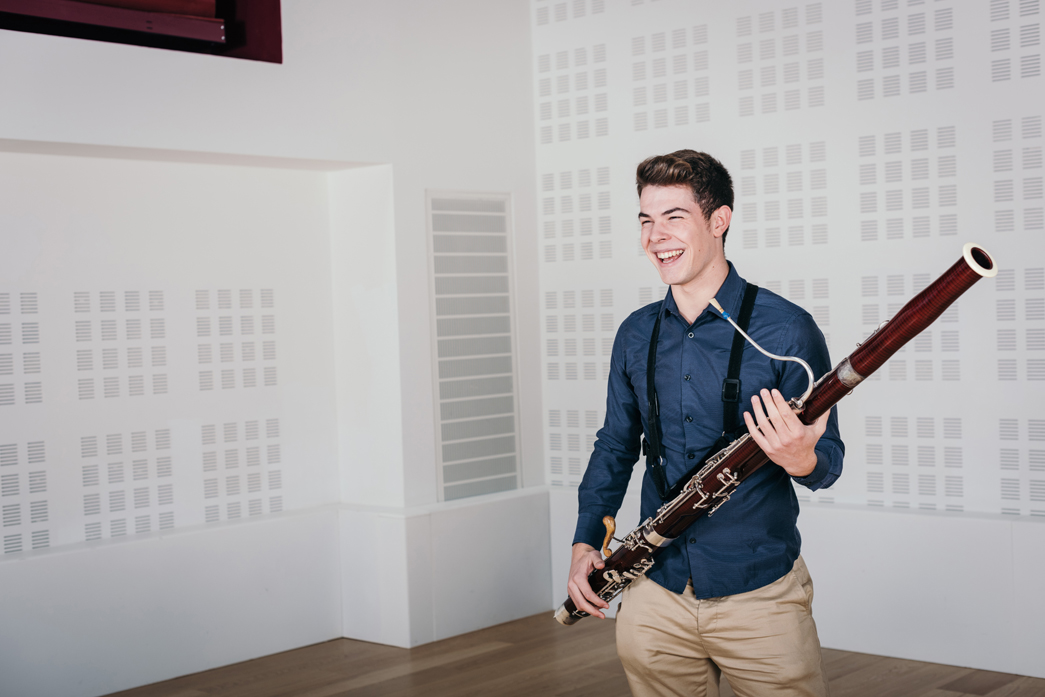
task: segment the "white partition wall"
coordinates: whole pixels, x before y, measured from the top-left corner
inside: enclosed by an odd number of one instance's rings
[[[844,475],[832,488],[814,493],[799,489],[807,560],[824,589],[819,610],[826,645],[1041,675],[1041,663],[1017,647],[1045,648],[1041,605],[1022,589],[1035,554],[1009,537],[1040,540],[1045,516],[1045,434],[1041,395],[1045,248],[1042,242],[1040,3],[901,0],[712,3],[663,0],[560,2],[533,0],[534,86],[539,194],[547,478],[557,492],[552,494],[555,588],[564,588],[574,493],[604,414],[605,378],[614,328],[632,311],[662,296],[655,272],[638,252],[634,169],[644,157],[683,148],[706,150],[721,160],[733,175],[738,200],[725,252],[743,276],[809,309],[823,330],[836,361],[960,257],[964,241],[977,241],[997,257],[999,277],[980,283],[838,408],[847,450]],[[1007,599],[997,613],[962,613],[961,629],[953,624],[951,600],[979,594]],[[990,562],[972,549],[991,548]],[[1024,611],[1035,621],[1015,620]]]

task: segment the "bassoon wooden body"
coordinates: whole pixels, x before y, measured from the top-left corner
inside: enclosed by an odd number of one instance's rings
[[[604,568],[593,570],[587,578],[592,590],[607,603],[651,568],[659,551],[666,547],[702,516],[711,514],[730,499],[731,495],[744,480],[770,460],[748,433],[708,458],[702,469],[690,479],[677,497],[663,505],[652,518],[648,519],[624,538],[621,545],[605,562]],[[802,404],[793,399],[790,404],[804,424],[810,425],[880,367],[904,345],[930,325],[962,294],[981,278],[996,276],[997,268],[989,253],[972,243],[965,245],[962,257],[941,276],[913,298],[890,320],[884,323],[831,371],[817,380],[808,398]],[[556,620],[565,625],[573,624],[589,614],[577,609],[571,597],[554,614]]]

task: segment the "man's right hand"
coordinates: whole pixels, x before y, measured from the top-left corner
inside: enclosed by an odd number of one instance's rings
[[[599,597],[591,588],[587,578],[593,569],[600,569],[605,566],[600,552],[591,546],[584,543],[575,543],[572,549],[572,556],[568,587],[568,593],[578,609],[596,617],[604,619],[605,615],[599,608],[607,609],[609,605]]]

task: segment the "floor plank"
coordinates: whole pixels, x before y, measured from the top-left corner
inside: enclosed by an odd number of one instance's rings
[[[547,612],[534,616],[408,650],[364,642],[339,639],[118,693],[109,697],[530,697],[537,695],[580,697],[628,697],[630,693],[621,664],[616,657],[613,620],[588,620],[569,628],[556,624]],[[824,664],[834,697],[1045,697],[1045,680],[1006,674],[829,649],[823,649]],[[728,684],[723,684],[720,697],[735,697]]]
[[[941,689],[981,696],[985,696],[1018,679],[1016,675],[984,671],[970,671],[969,673],[947,684],[941,686]]]

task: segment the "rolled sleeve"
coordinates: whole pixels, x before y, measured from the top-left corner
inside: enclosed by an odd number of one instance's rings
[[[793,321],[789,323],[781,342],[781,355],[799,356],[808,362],[816,379],[831,371],[831,364],[826,342],[822,333],[808,313],[803,312],[796,315]],[[813,491],[831,486],[841,475],[844,452],[844,445],[840,437],[836,407],[832,407],[828,415],[827,429],[815,446],[817,462],[812,473],[804,477],[792,477],[793,481]],[[808,377],[803,367],[788,361],[784,366],[780,383],[782,392],[788,399],[800,396],[808,388]]]
[[[828,438],[826,431],[824,435],[818,442],[815,451],[817,463],[812,473],[804,477],[792,477],[793,481],[814,491],[819,489],[828,487],[838,479],[841,473],[843,454],[839,444]]]

